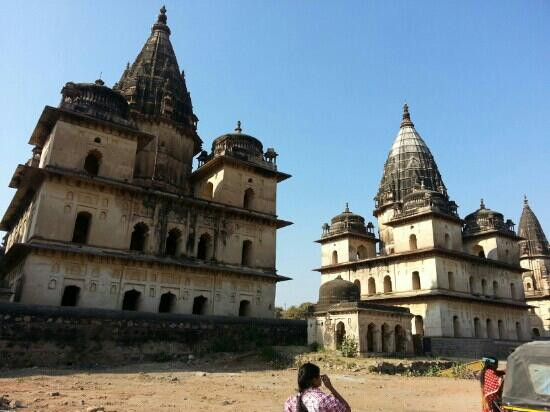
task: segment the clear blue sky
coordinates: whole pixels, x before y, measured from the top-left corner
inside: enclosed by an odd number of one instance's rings
[[[515,1],[314,1],[276,0],[166,1],[172,42],[181,68],[185,70],[205,149],[216,136],[233,129],[237,120],[242,120],[244,131],[261,139],[265,146],[277,149],[279,169],[294,176],[279,186],[278,209],[280,217],[296,223],[278,232],[278,272],[295,278],[278,286],[277,305],[316,301],[320,275],[310,270],[320,264],[320,248],[313,241],[320,236],[322,223],[343,210],[346,201],[369,221],[385,159],[399,126],[403,101],[409,104],[414,123],[434,155],[451,197],[459,204],[462,217],[476,209],[482,196],[487,206],[518,222],[524,193],[528,195],[531,206],[550,236],[550,66],[550,2],[545,0]],[[62,87],[66,81],[90,82],[100,75],[110,87],[118,80],[127,62],[135,58],[149,34],[162,3],[150,1],[41,1],[3,2],[0,23],[4,31],[0,41],[2,90],[0,102],[0,209],[3,214],[14,192],[6,187],[17,163],[23,163],[31,154],[27,142],[44,106],[58,104]]]

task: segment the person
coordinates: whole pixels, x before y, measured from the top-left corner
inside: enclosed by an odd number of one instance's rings
[[[318,366],[308,362],[302,365],[298,371],[298,394],[290,397],[285,401],[284,412],[351,412],[351,408],[347,402],[338,392],[333,386],[327,375],[320,375],[320,370]],[[322,383],[331,394],[327,394],[320,389]]]
[[[496,405],[501,401],[501,397],[504,371],[498,371],[498,359],[491,357],[482,357],[483,367],[480,374],[480,380],[482,395],[482,412],[496,412],[500,410]]]

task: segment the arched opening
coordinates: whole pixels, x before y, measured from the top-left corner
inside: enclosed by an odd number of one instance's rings
[[[388,325],[384,323],[382,326],[382,334],[381,338],[382,342],[382,352],[384,352],[388,353],[392,352],[391,343],[391,333],[392,333],[391,329]]]
[[[419,272],[416,271],[412,273],[412,289],[415,290],[420,290],[421,288],[419,273]]]
[[[517,296],[516,295],[516,291],[515,284],[513,283],[510,284],[511,298],[514,300],[516,300]]]
[[[85,159],[84,164],[84,170],[89,174],[93,176],[97,176],[99,172],[100,163],[101,159],[101,153],[95,150],[90,152],[89,152]]]
[[[176,302],[176,297],[173,293],[169,292],[168,292],[161,295],[158,312],[163,313],[172,313]]]
[[[74,226],[72,241],[73,242],[81,244],[86,244],[88,240],[89,231],[92,217],[90,213],[86,212],[79,212],[77,215]]]
[[[498,283],[495,279],[495,281],[493,281],[493,294],[495,297],[498,296]]]
[[[134,311],[138,311],[138,306],[141,293],[139,291],[132,289],[133,290],[126,291],[124,295],[122,307],[122,310]]]
[[[417,248],[417,240],[416,235],[412,234],[409,237],[409,250],[416,250]]]
[[[338,255],[337,251],[333,251],[332,254],[332,264],[337,264],[338,262]]]
[[[375,328],[377,327],[372,323],[368,325],[367,332],[367,351],[369,352],[373,352],[375,351],[374,340]]]
[[[244,240],[242,244],[242,255],[241,264],[244,266],[252,266],[252,242],[249,240]]]
[[[487,318],[486,323],[487,337],[491,339],[493,339],[496,337],[494,333],[492,320]]]
[[[451,291],[455,290],[455,281],[453,272],[448,272],[448,287]]]
[[[197,315],[205,315],[207,310],[207,298],[201,295],[194,298],[192,312],[192,314]]]
[[[376,283],[374,278],[372,277],[371,276],[368,280],[368,295],[372,295],[376,294]]]
[[[482,293],[485,297],[486,296],[488,295],[487,288],[487,283],[486,279],[482,279],[481,283],[482,289]]]
[[[395,351],[399,353],[401,353],[405,352],[406,348],[406,340],[405,333],[403,329],[400,325],[396,325],[394,329],[395,343]]]
[[[143,252],[145,248],[148,231],[148,227],[145,223],[141,222],[135,225],[131,236],[130,250],[136,251]]]
[[[540,332],[538,328],[533,328],[532,331],[532,338],[535,339],[539,338],[540,336]]]
[[[169,256],[176,256],[178,252],[181,238],[182,234],[180,230],[176,228],[174,228],[169,231],[166,243],[165,253]]]
[[[504,324],[502,320],[498,320],[497,324],[498,326],[498,338],[501,339],[505,339],[505,333]]]
[[[340,349],[346,335],[345,326],[343,322],[339,322],[336,327],[336,349]]]
[[[354,283],[358,288],[359,292],[359,296],[361,296],[361,283],[359,279],[356,279],[354,282]]]
[[[367,252],[367,250],[365,246],[362,245],[357,248],[357,259],[365,259],[368,257]]]
[[[414,317],[415,336],[416,335],[424,336],[423,317],[419,315],[417,315]]]
[[[522,340],[522,331],[521,324],[518,322],[517,321],[515,325],[516,331],[516,337],[518,341]]]
[[[532,287],[530,282],[527,282],[526,284],[526,288],[527,290],[531,290]]]
[[[481,324],[480,319],[476,317],[475,319],[474,317],[474,337],[479,338],[483,337],[482,336]]]
[[[254,201],[255,195],[254,190],[251,188],[247,188],[244,193],[243,204],[243,208],[248,209],[253,209],[254,205]]]
[[[473,250],[473,254],[479,257],[485,258],[485,253],[483,247],[479,245],[475,245],[472,250]]]
[[[241,300],[239,306],[239,316],[242,317],[246,317],[250,316],[250,312],[251,308],[250,301],[246,300]]]
[[[386,275],[384,278],[384,293],[388,293],[392,292],[392,283],[391,279],[389,275]]]
[[[475,287],[475,281],[473,277],[474,276],[470,276],[469,281],[469,292],[473,294],[476,292]]]
[[[66,286],[62,297],[61,306],[77,306],[79,296],[80,292],[80,288],[76,286]]]
[[[200,236],[197,249],[197,258],[202,260],[206,260],[210,258],[211,252],[210,254],[211,246],[211,237],[208,233],[204,233]]]
[[[214,187],[212,182],[207,182],[204,188],[203,196],[207,199],[213,199],[213,195]]]
[[[450,235],[447,233],[445,233],[444,242],[445,248],[450,249],[451,247]]]
[[[460,323],[458,316],[453,316],[453,336],[455,337],[459,337],[461,336]]]

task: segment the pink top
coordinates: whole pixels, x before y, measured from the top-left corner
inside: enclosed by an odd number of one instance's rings
[[[304,391],[302,395],[302,402],[309,412],[346,412],[346,407],[342,402],[333,396],[325,393],[318,388],[311,388]],[[285,403],[284,412],[297,412],[297,394],[288,398]]]

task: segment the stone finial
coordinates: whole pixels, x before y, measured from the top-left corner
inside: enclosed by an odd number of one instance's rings
[[[526,194],[524,194],[524,206],[528,206],[528,200]]]
[[[414,126],[414,125],[411,120],[410,115],[408,108],[408,104],[406,102],[403,107],[403,112],[401,125],[400,127],[410,126]]]
[[[158,16],[157,23],[165,24],[167,23],[167,19],[166,12],[167,11],[165,6],[163,5],[160,10],[160,14]]]
[[[485,209],[484,199],[482,198],[481,197],[480,204],[480,209]]]
[[[348,201],[347,203],[346,201],[345,207],[345,211],[343,212],[348,213],[350,212],[349,207]]]
[[[236,128],[234,129],[236,133],[239,133],[239,135],[242,131],[241,125],[241,121],[238,121],[237,124]]]
[[[95,83],[97,85],[103,86],[104,85],[104,81],[100,78],[96,80]]]
[[[128,61],[126,65],[126,70],[129,70],[130,68],[130,64]]]
[[[420,189],[423,190],[425,189],[424,181],[423,179],[421,180]]]

